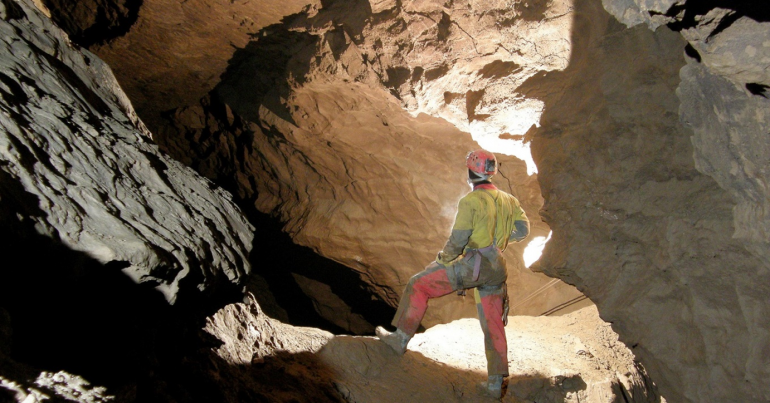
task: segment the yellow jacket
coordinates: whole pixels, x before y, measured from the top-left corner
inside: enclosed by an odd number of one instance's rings
[[[477,187],[460,200],[456,217],[451,235],[444,248],[439,254],[436,261],[443,265],[447,265],[471,249],[480,249],[490,246],[495,239],[497,247],[503,252],[510,241],[518,242],[524,239],[529,233],[529,221],[518,200],[513,196],[489,184],[478,185]]]

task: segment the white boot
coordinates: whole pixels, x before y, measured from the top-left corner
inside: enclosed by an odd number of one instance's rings
[[[382,327],[378,326],[375,330],[376,335],[380,340],[384,342],[399,355],[404,355],[408,343],[410,339],[410,337],[398,328],[395,332],[390,332]]]
[[[480,394],[488,396],[497,399],[502,399],[502,385],[504,377],[503,375],[488,375],[488,381],[479,383],[478,387]]]

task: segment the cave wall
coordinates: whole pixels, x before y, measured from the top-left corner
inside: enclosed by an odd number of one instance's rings
[[[193,294],[220,281],[238,283],[250,270],[247,259],[252,237],[252,228],[226,193],[185,166],[161,153],[149,138],[149,133],[136,115],[107,66],[91,53],[76,46],[37,9],[29,3],[6,0],[2,3],[3,55],[0,67],[2,113],[0,139],[3,202],[12,213],[3,214],[9,226],[34,227],[35,231],[75,251],[83,252],[102,264],[113,264],[137,282],[152,284],[170,303],[175,301],[183,281],[187,283],[184,290]]]
[[[157,130],[155,140],[172,155],[225,186],[260,210],[279,216],[294,241],[357,271],[378,297],[394,305],[408,278],[433,259],[445,241],[453,220],[457,201],[467,190],[463,160],[468,150],[478,148],[488,130],[503,130],[499,122],[481,112],[482,107],[503,111],[529,113],[529,103],[500,96],[540,70],[558,68],[569,53],[568,47],[546,48],[562,56],[542,55],[528,47],[513,53],[505,48],[534,39],[511,34],[517,27],[529,33],[538,20],[516,19],[520,12],[494,2],[495,12],[477,22],[484,11],[475,4],[455,8],[451,18],[439,3],[389,4],[381,10],[367,2],[329,3],[323,8],[286,17],[281,24],[266,27],[256,39],[235,53],[217,88],[197,104],[180,108],[167,116],[170,124]],[[581,294],[563,282],[548,289],[548,298],[532,299],[530,294],[551,280],[519,266],[524,244],[510,248],[511,276],[509,287],[520,313],[539,314]],[[542,202],[531,167],[519,158],[500,154],[502,172],[497,183],[521,199],[533,222],[533,235],[546,236],[549,230],[536,215]],[[472,301],[447,298],[436,302],[423,324],[427,325],[476,314]],[[568,8],[561,2],[555,7],[541,7],[540,17],[565,32]],[[493,36],[504,44],[478,49],[472,45],[481,42],[483,27],[506,22]],[[459,130],[458,125],[469,131],[471,126],[484,127],[479,138]],[[509,135],[509,142],[521,145],[529,122],[518,136]],[[497,92],[477,90],[484,87],[496,88]],[[415,41],[422,44],[415,49],[408,47]],[[479,39],[467,32],[479,33]],[[287,270],[280,267],[265,270]]]
[[[314,9],[318,2],[301,0],[273,1],[224,0],[184,1],[144,0],[71,2],[54,0],[46,0],[54,12],[55,19],[60,25],[78,27],[70,33],[75,39],[82,37],[88,41],[83,44],[109,64],[143,120],[153,131],[157,130],[161,113],[178,107],[194,104],[215,86],[234,52],[248,43],[254,35],[267,25],[278,23],[283,16],[298,12],[305,8]],[[90,38],[98,34],[98,40]]]
[[[192,373],[185,356],[199,341],[196,337],[200,322],[211,310],[240,297],[240,284],[252,270],[248,259],[254,231],[229,194],[179,162],[160,152],[106,64],[92,53],[71,42],[66,34],[53,24],[38,2],[2,0],[0,4],[0,213],[0,250],[4,259],[0,269],[0,401],[58,401],[97,402],[114,400],[113,394],[140,401],[195,401],[184,396],[197,388],[185,379]],[[175,385],[186,384],[181,392]]]
[[[766,314],[767,276],[767,236],[763,237],[766,194],[763,189],[767,143],[767,100],[748,91],[743,81],[738,85],[714,74],[705,57],[686,49],[688,36],[661,26],[653,31],[641,24],[628,28],[603,11],[598,2],[577,1],[572,58],[566,70],[533,78],[522,88],[528,95],[545,101],[545,111],[532,145],[545,200],[542,215],[554,232],[538,267],[578,287],[597,304],[603,316],[644,364],[668,401],[767,401],[767,366],[761,363],[768,347]]]

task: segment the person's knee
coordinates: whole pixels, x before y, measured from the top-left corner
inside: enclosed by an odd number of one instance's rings
[[[407,287],[410,288],[414,288],[415,285],[419,280],[421,276],[419,273],[411,277],[407,283]]]

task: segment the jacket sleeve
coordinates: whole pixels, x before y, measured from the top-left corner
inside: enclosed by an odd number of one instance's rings
[[[463,197],[458,206],[458,210],[454,225],[451,234],[442,251],[439,252],[435,262],[446,266],[462,254],[469,240],[473,230],[472,220],[473,216],[473,211],[471,206],[467,199]]]
[[[447,265],[457,258],[463,251],[472,233],[472,230],[459,230],[453,229],[449,238],[442,251],[439,252],[437,256],[436,262],[443,265]]]
[[[514,228],[509,238],[509,242],[520,242],[524,240],[529,234],[530,230],[530,224],[527,216],[523,209],[518,205],[517,211],[515,215]]]

